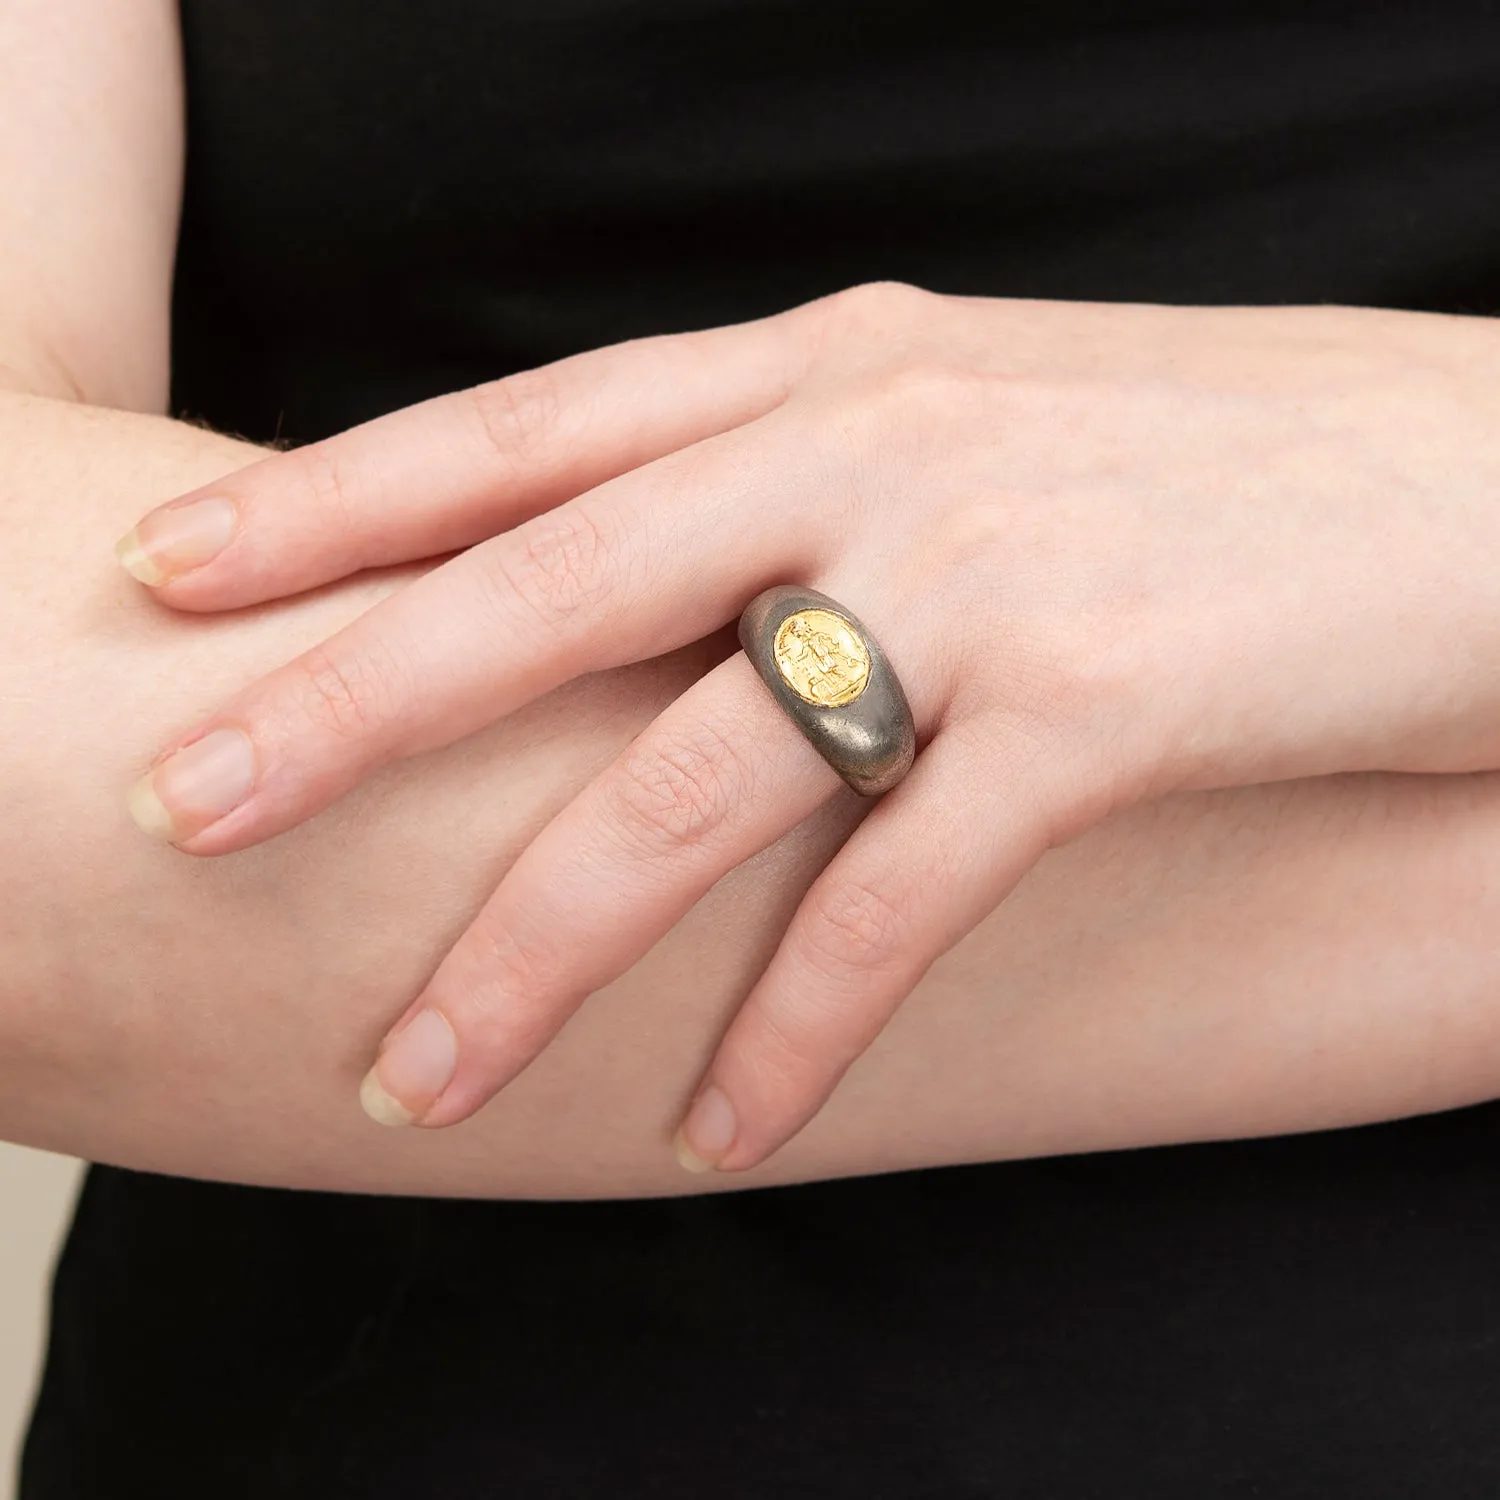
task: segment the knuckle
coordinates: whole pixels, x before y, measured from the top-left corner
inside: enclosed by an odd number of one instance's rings
[[[556,1029],[548,1002],[556,999],[557,972],[538,943],[523,944],[507,921],[493,913],[483,916],[464,937],[461,978],[450,980],[449,1007],[462,1025],[465,1046],[491,1056],[525,1056],[539,1049]]]
[[[738,1068],[758,1106],[775,1117],[800,1118],[827,1094],[879,1029],[880,1008],[869,1006],[861,994],[813,989],[757,1007],[753,1035],[737,1055]]]
[[[546,453],[558,434],[563,404],[558,382],[553,373],[544,368],[519,372],[469,388],[480,437],[486,448],[509,467],[530,467]]]
[[[1016,520],[1016,506],[1003,491],[984,491],[951,508],[944,518],[944,524],[922,542],[923,554],[944,577],[962,576],[965,570],[974,570],[986,564],[1000,564],[1017,551],[1022,531]],[[1005,577],[1005,573],[983,575],[987,583],[992,576]]]
[[[833,294],[827,301],[835,314],[872,330],[886,327],[893,323],[924,315],[937,299],[937,295],[913,284],[894,279],[882,279],[856,284]]]
[[[838,429],[844,439],[849,462],[861,462],[854,456],[862,455],[871,485],[884,469],[900,471],[903,483],[912,482],[916,469],[935,475],[951,467],[954,453],[961,451],[975,424],[989,420],[987,379],[955,363],[924,357],[882,362],[880,366],[863,372],[845,387],[846,402]],[[870,455],[879,456],[871,465]]]
[[[476,925],[467,939],[467,964],[473,977],[472,985],[474,1009],[482,1017],[492,1012],[508,1009],[510,1000],[519,995],[537,995],[544,980],[544,968],[537,947],[525,948],[517,939],[510,925],[498,917],[488,916]]]
[[[896,902],[875,887],[860,881],[843,880],[816,884],[809,894],[809,921],[803,936],[804,957],[821,976],[834,981],[888,967],[904,954],[912,923]]]
[[[753,1093],[762,1104],[784,1110],[802,1094],[816,1048],[816,1028],[812,1014],[804,1009],[791,1009],[784,1005],[762,1004],[757,1012],[753,1046],[743,1050],[742,1066],[754,1079]]]
[[[298,695],[305,714],[316,728],[341,740],[367,740],[380,737],[399,717],[400,696],[389,671],[377,665],[367,652],[346,656],[321,645],[308,651],[292,665],[297,674]]]
[[[485,994],[493,997],[497,992],[516,993],[534,989],[539,976],[540,967],[535,950],[529,952],[518,941],[509,925],[493,914],[475,926],[469,942],[469,957],[477,973],[483,977]]]
[[[831,351],[849,348],[884,353],[890,349],[892,338],[899,343],[907,333],[919,329],[941,299],[940,295],[897,280],[879,280],[852,285],[806,304],[798,312],[805,316],[811,351],[816,358]]]
[[[879,372],[873,379],[871,395],[876,406],[887,418],[918,423],[923,430],[970,417],[976,404],[985,398],[992,384],[992,379],[962,365],[934,358],[904,360]]]
[[[314,443],[295,451],[298,463],[303,467],[307,488],[313,499],[313,512],[330,534],[345,538],[357,538],[366,529],[355,496],[356,487],[344,461],[339,458],[336,448],[326,443]]]
[[[625,754],[608,784],[613,821],[634,851],[656,856],[703,843],[731,819],[750,791],[744,762],[728,736],[706,723],[691,734],[666,743],[637,741]]]
[[[566,626],[582,611],[596,624],[599,608],[607,602],[617,583],[622,552],[608,528],[576,500],[526,523],[508,536],[497,539],[493,560],[495,576],[492,581],[505,597],[527,606],[548,629]]]

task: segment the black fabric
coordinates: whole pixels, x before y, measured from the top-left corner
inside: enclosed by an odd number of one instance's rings
[[[690,1199],[572,1204],[374,1200],[204,1185],[95,1169],[63,1264],[51,1366],[28,1456],[25,1500],[231,1496],[425,1500],[464,1496],[890,1500],[1041,1500],[1382,1497],[1489,1500],[1500,1493],[1500,1110],[1488,1107],[1410,1123],[1304,1138],[930,1172]]]
[[[1485,1107],[1424,1120],[1309,1137],[959,1169],[681,1201],[580,1204],[437,1203],[282,1193],[93,1170],[57,1280],[53,1344],[24,1468],[24,1499],[517,1496],[934,1499],[1500,1496],[1500,1108]],[[176,310],[174,408],[258,439],[305,441],[412,400],[618,338],[750,317],[855,281],[894,276],[952,292],[1191,302],[1340,301],[1480,312],[1500,309],[1500,6],[1488,3],[1052,3],[1047,8],[905,0],[191,0],[184,7],[191,147]]]

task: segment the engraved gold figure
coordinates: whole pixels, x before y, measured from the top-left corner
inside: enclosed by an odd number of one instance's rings
[[[867,686],[871,666],[869,653],[862,639],[844,619],[824,609],[805,609],[791,615],[778,627],[772,651],[782,678],[804,700],[823,707],[838,707],[857,699]]]

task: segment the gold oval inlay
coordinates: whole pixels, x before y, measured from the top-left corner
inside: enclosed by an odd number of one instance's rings
[[[783,680],[804,700],[823,707],[842,706],[859,697],[867,685],[871,664],[869,652],[862,639],[844,619],[825,609],[812,608],[789,615],[777,630],[772,651]]]

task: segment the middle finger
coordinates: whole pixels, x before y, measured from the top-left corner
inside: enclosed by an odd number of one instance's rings
[[[388,1039],[360,1094],[367,1110],[381,1123],[444,1126],[468,1117],[541,1051],[587,996],[624,973],[722,876],[778,839],[839,790],[840,779],[776,704],[741,651],[693,684],[534,838]]]
[[[281,832],[322,809],[381,765],[459,740],[575,676],[648,658],[685,645],[721,627],[769,582],[798,582],[816,573],[837,530],[827,498],[838,482],[807,422],[784,407],[754,422],[619,477],[443,564],[240,695],[156,764],[131,793],[131,811],[143,828],[194,854],[229,853]],[[818,508],[788,505],[809,492],[821,496]]]

